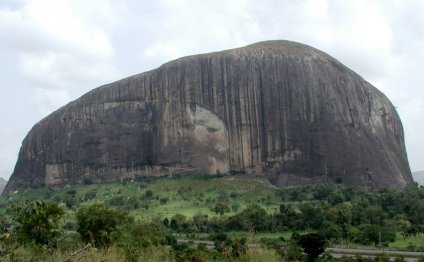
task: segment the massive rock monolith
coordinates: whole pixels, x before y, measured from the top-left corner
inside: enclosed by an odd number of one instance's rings
[[[120,80],[95,89],[56,111],[35,125],[23,142],[15,169],[4,192],[23,188],[49,186],[58,187],[85,181],[101,182],[141,176],[159,176],[171,174],[202,173],[212,174],[233,172],[251,174],[267,177],[278,187],[322,183],[335,183],[372,188],[391,187],[401,188],[413,182],[405,150],[403,128],[395,108],[383,94],[355,73],[327,54],[305,45],[287,41],[270,41],[230,50],[186,57],[169,62],[154,70]]]

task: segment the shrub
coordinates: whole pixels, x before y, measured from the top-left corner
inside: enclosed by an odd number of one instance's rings
[[[153,191],[149,189],[145,192],[145,197],[148,198],[152,198],[153,196]]]
[[[214,211],[216,214],[220,214],[222,216],[225,212],[229,212],[230,210],[229,205],[228,207],[227,203],[223,202],[217,202],[215,206],[214,207]]]
[[[164,205],[165,204],[169,201],[169,198],[167,197],[164,197],[160,198],[160,204]]]
[[[171,217],[170,226],[170,228],[176,231],[180,231],[182,228],[184,223],[186,223],[187,217],[183,215],[178,213]]]
[[[167,244],[168,240],[172,236],[165,228],[162,224],[153,223],[149,224],[143,224],[139,221],[135,222],[128,223],[123,227],[121,231],[117,232],[115,239],[117,246],[121,248],[124,252],[127,261],[137,261],[141,253],[142,249],[151,246],[156,246],[160,245]]]
[[[309,234],[301,235],[299,240],[298,242],[299,244],[307,255],[309,261],[315,261],[321,253],[322,254],[325,250],[325,249],[327,242],[324,236],[316,233],[307,233]]]
[[[63,209],[56,203],[37,201],[25,201],[16,205],[12,205],[7,211],[15,225],[13,233],[20,243],[33,243],[38,246],[42,246],[55,247],[58,239],[62,232],[59,229],[58,224],[63,214]]]
[[[97,194],[97,190],[96,189],[92,189],[94,190],[91,190],[85,193],[84,196],[84,200],[87,201],[88,201],[95,198]]]
[[[111,233],[117,230],[118,226],[122,225],[128,218],[123,214],[110,209],[103,204],[99,203],[96,203],[91,205],[82,207],[78,210],[76,215],[78,226],[77,232],[81,234],[82,239],[86,242],[91,242],[97,247],[102,247],[107,248],[111,241]]]

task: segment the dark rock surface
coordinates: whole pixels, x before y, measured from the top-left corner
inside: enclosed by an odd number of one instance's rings
[[[100,182],[138,176],[156,176],[180,173],[217,173],[238,172],[268,176],[275,185],[282,186],[322,183],[337,183],[374,188],[391,186],[401,188],[413,182],[405,150],[403,128],[395,108],[383,94],[355,73],[327,54],[305,45],[287,41],[269,41],[231,50],[186,57],[167,63],[156,69],[99,87],[56,111],[35,125],[23,142],[15,169],[5,190],[7,192],[21,188],[48,186],[57,187],[85,181]]]

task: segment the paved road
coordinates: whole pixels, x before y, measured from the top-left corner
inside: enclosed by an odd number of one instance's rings
[[[337,258],[339,258],[343,256],[343,255],[347,256],[351,256],[360,255],[364,257],[374,257],[380,254],[385,253],[389,255],[392,259],[393,261],[396,257],[401,256],[405,257],[405,261],[412,262],[418,261],[418,257],[423,256],[424,256],[424,252],[399,251],[390,250],[368,249],[359,249],[337,248],[327,248],[326,250],[333,256]]]
[[[364,257],[374,257],[380,254],[385,253],[389,255],[393,260],[399,256],[403,256],[407,262],[414,262],[418,261],[418,257],[424,256],[424,252],[399,251],[391,250],[368,249],[362,248],[358,249],[340,248],[327,248],[326,250],[334,257],[339,258],[343,256],[351,256],[360,255]],[[214,243],[211,241],[194,240],[178,239],[177,242],[180,243],[191,243],[196,245],[200,243],[205,244],[210,249],[214,248]],[[260,246],[257,244],[249,244],[249,248],[257,248]]]

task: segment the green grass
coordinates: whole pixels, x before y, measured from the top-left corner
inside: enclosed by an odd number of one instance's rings
[[[230,176],[214,177],[202,175],[192,175],[183,177],[147,179],[143,181],[112,182],[112,183],[69,186],[58,190],[46,189],[25,190],[15,194],[0,198],[0,209],[14,203],[27,199],[49,200],[64,203],[69,192],[75,190],[75,197],[81,205],[97,202],[103,202],[108,203],[112,198],[121,197],[126,200],[133,200],[140,203],[140,208],[130,209],[130,214],[141,220],[147,220],[170,217],[177,213],[190,217],[200,212],[211,217],[218,216],[211,209],[217,201],[225,201],[231,209],[234,203],[238,203],[240,211],[249,204],[258,203],[265,207],[269,213],[277,212],[281,201],[277,194],[277,189],[273,188],[266,179],[243,176]],[[91,199],[86,199],[86,194],[95,190],[97,195]],[[154,194],[150,199],[144,196],[149,189]],[[165,204],[160,201],[161,197],[170,199]],[[233,210],[223,216],[235,215]]]
[[[415,236],[410,236],[405,238],[398,234],[395,241],[389,244],[389,248],[403,250],[411,250],[424,251],[424,234],[422,234]]]
[[[260,239],[265,238],[278,239],[276,238],[282,237],[286,240],[290,239],[291,236],[293,232],[291,231],[287,231],[283,232],[274,232],[270,233],[258,232],[251,234],[248,232],[228,232],[228,235],[233,238],[239,238],[243,237],[247,239],[253,243],[259,243]]]

